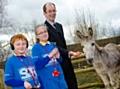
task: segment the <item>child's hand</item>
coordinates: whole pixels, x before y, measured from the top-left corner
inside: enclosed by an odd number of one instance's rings
[[[58,52],[55,56],[56,59],[59,59],[60,57],[60,53]]]
[[[24,83],[24,87],[27,89],[31,89],[32,87],[33,86],[29,83],[25,81]]]
[[[57,54],[58,54],[58,49],[56,48],[54,48],[51,53],[50,52],[48,56],[51,58]]]

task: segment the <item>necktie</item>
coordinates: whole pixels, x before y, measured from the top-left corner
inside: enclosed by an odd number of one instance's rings
[[[54,28],[58,34],[61,40],[62,39],[63,41],[63,36],[62,35],[58,29],[56,24],[54,24],[52,25],[56,28]]]
[[[54,28],[56,31],[57,32],[59,32],[57,28],[56,24],[53,24]]]

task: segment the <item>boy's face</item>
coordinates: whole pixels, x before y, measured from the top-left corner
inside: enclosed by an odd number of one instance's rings
[[[25,40],[20,39],[16,39],[13,45],[14,45],[14,51],[19,54],[24,54],[25,53],[27,48],[27,44]]]

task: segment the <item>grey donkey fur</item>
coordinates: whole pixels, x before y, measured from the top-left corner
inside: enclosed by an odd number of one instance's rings
[[[111,89],[110,86],[114,87],[112,88],[115,89],[120,89],[119,86],[120,88],[119,83],[119,79],[120,63],[120,50],[118,46],[116,44],[112,43],[107,44],[105,47],[100,47],[97,43],[96,44],[94,39],[93,36],[93,31],[91,27],[89,27],[88,30],[88,35],[86,36],[81,34],[81,32],[77,30],[76,32],[78,37],[81,39],[81,45],[83,49],[83,51],[86,57],[86,59],[89,64],[93,64],[93,66],[101,78],[106,88],[107,89]]]

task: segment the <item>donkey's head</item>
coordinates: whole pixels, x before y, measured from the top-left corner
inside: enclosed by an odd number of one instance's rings
[[[93,39],[93,32],[92,28],[89,27],[88,30],[88,34],[86,36],[81,33],[81,32],[77,30],[77,35],[81,40],[81,46],[86,57],[86,59],[89,64],[93,63],[94,56],[95,46],[95,41]]]

